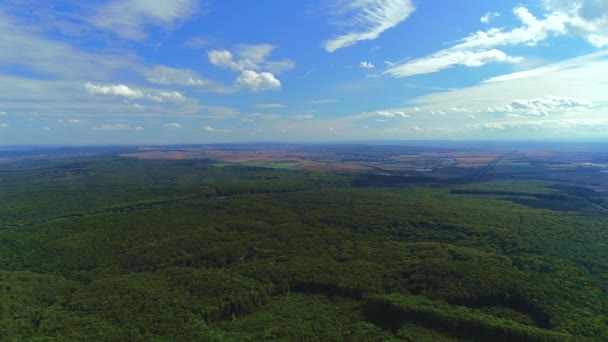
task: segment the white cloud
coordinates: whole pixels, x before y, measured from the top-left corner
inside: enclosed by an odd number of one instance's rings
[[[141,126],[138,126],[134,127],[134,129],[137,133],[138,132],[145,130],[145,128]]]
[[[433,73],[459,65],[470,67],[479,67],[492,62],[497,62],[516,63],[522,60],[522,58],[509,56],[502,51],[495,49],[485,51],[477,52],[462,50],[456,50],[448,49],[426,57],[409,61],[403,64],[387,70],[387,73],[395,77],[406,77],[423,74]]]
[[[213,50],[208,52],[208,58],[210,63],[217,66],[226,67],[230,68],[234,70],[238,71],[242,68],[238,63],[233,60],[233,56],[231,52],[227,50]]]
[[[584,129],[594,131],[604,131],[608,130],[608,119],[600,118],[585,118],[581,119],[566,119],[554,120],[542,119],[518,121],[505,121],[481,123],[467,126],[467,128],[480,131],[514,133],[512,132],[535,133],[540,133],[544,131],[549,131],[553,132],[558,131]]]
[[[186,99],[185,96],[180,93],[176,91],[160,91],[156,93],[156,95],[164,100],[177,101],[182,101]]]
[[[268,121],[273,121],[278,120],[282,118],[282,116],[278,114],[273,114],[257,113],[254,113],[250,114],[252,117],[257,118]]]
[[[123,84],[117,85],[113,85],[107,86],[97,85],[90,82],[87,82],[84,86],[88,93],[92,95],[109,95],[113,96],[124,97],[134,99],[140,98],[144,96],[143,92],[136,90],[134,90]]]
[[[411,116],[403,111],[390,111],[386,110],[384,111],[377,111],[376,114],[385,117],[392,118],[397,117],[408,118]]]
[[[509,81],[526,78],[533,77],[541,76],[547,73],[553,72],[559,69],[556,67],[545,67],[529,70],[508,74],[490,78],[491,79],[484,80],[483,83],[498,82]]]
[[[225,129],[219,129],[209,126],[204,126],[202,129],[203,131],[208,132],[214,132],[227,133],[231,133],[231,130]]]
[[[85,84],[85,88],[88,93],[92,95],[100,95],[122,97],[130,99],[136,99],[145,98],[153,102],[162,103],[166,101],[183,101],[187,98],[182,94],[176,91],[163,90],[159,91],[152,91],[148,93],[144,93],[143,91],[133,89],[126,85],[121,84],[119,85],[106,85],[108,86],[98,85],[89,82]],[[134,109],[142,109],[137,107]]]
[[[159,65],[157,65],[145,72],[149,82],[157,84],[168,85],[174,85],[199,88],[212,92],[225,93],[229,93],[234,90],[229,87],[221,84],[221,83],[200,77],[195,71],[188,69],[180,69]]]
[[[265,104],[259,104],[255,105],[256,108],[267,109],[271,109],[286,108],[287,106],[282,104],[274,103],[269,103]]]
[[[49,21],[47,17],[32,21],[30,17],[12,17],[5,15],[4,11],[0,10],[0,57],[0,64],[17,66],[36,74],[51,75],[56,79],[82,80],[87,78],[106,79],[110,73],[120,70],[133,70],[138,68],[134,54],[122,51],[114,52],[97,51],[96,53],[89,53],[76,48],[68,43],[50,39],[39,32],[40,26],[44,26]],[[36,3],[35,8],[45,5]]]
[[[43,127],[41,127],[40,130],[45,131],[51,131],[51,128],[47,126]]]
[[[182,46],[186,48],[195,49],[201,48],[212,44],[212,40],[205,37],[191,37],[184,42]]]
[[[177,123],[166,123],[168,124],[164,124],[163,126],[168,129],[177,129],[181,128],[181,124]]]
[[[450,107],[450,111],[458,113],[471,113],[471,110],[466,108],[452,107],[451,109]]]
[[[84,123],[84,121],[80,119],[70,119],[63,121],[70,124],[80,124]]]
[[[547,11],[554,13],[566,13],[568,16],[566,23],[572,35],[579,36],[595,47],[603,47],[608,45],[608,2],[601,0],[579,0],[575,1],[567,0],[542,0],[542,4]]]
[[[298,115],[293,115],[289,117],[296,119],[297,120],[306,120],[313,119],[314,117],[314,115],[308,114],[300,114]]]
[[[238,77],[236,81],[237,87],[248,89],[254,91],[275,90],[281,88],[281,82],[277,79],[276,79],[272,73],[266,72],[257,73],[257,72],[250,70],[244,70]]]
[[[104,124],[97,126],[93,127],[93,130],[104,131],[120,131],[135,130],[136,128],[130,126],[125,124]]]
[[[310,101],[311,104],[316,105],[326,104],[331,103],[335,103],[339,101],[335,99],[319,99],[321,100],[316,100]]]
[[[396,26],[405,20],[415,11],[415,7],[411,0],[359,0],[355,1],[341,1],[338,6],[339,8],[338,15],[345,16],[344,20],[349,22],[347,32],[323,43],[325,50],[329,52],[334,52],[339,49],[351,46],[362,41],[374,40],[381,36],[384,32]]]
[[[513,113],[510,115],[516,117],[529,116],[549,116],[550,113],[563,113],[568,110],[579,109],[586,109],[594,107],[594,103],[590,100],[556,96],[547,96],[540,98],[535,98],[527,100],[523,99],[518,99],[511,101],[511,103],[504,106],[490,107],[486,111],[493,113]]]
[[[519,57],[510,56],[495,47],[523,45],[533,46],[546,39],[551,35],[559,36],[567,33],[566,24],[569,18],[564,13],[558,12],[552,13],[540,21],[527,9],[523,7],[519,7],[513,10],[515,15],[520,21],[523,26],[507,31],[495,28],[484,31],[480,31],[463,39],[459,44],[427,56],[391,66],[385,73],[397,77],[403,77],[436,72],[459,65],[470,67],[477,67],[494,62],[516,63],[523,60]]]
[[[480,22],[484,24],[488,24],[494,19],[501,16],[499,12],[488,12],[480,18]]]
[[[4,111],[0,111],[0,116],[7,116],[8,114],[8,113]]]
[[[295,66],[295,62],[289,59],[274,61],[267,60],[276,47],[269,44],[250,45],[242,44],[234,47],[234,53],[228,50],[210,50],[207,55],[210,63],[217,66],[230,68],[235,71],[241,72],[247,70],[261,71],[266,71],[277,74],[293,69]]]
[[[598,105],[608,102],[608,97],[605,90],[607,85],[604,75],[608,74],[608,51],[599,52],[543,66],[523,73],[509,74],[497,77],[496,81],[486,82],[470,87],[430,94],[411,100],[411,104],[421,107],[428,106],[438,109],[457,107],[470,109],[476,112],[485,110],[489,107],[500,107],[510,103],[515,99],[530,99],[550,97],[577,99],[583,99]]]
[[[188,19],[198,11],[197,0],[111,0],[96,10],[96,14],[89,20],[91,24],[99,28],[110,31],[123,38],[133,40],[144,40],[147,36],[145,30],[147,26],[158,27],[168,29]]]
[[[0,123],[0,130],[3,130],[8,128],[9,126],[8,124],[4,123]]]
[[[376,66],[370,62],[364,61],[363,61],[358,65],[362,68],[368,69],[372,69]]]

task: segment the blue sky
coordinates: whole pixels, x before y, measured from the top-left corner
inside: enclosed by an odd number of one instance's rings
[[[0,145],[29,144],[149,144],[268,141],[437,140],[606,139],[608,131],[608,0],[543,0],[518,2],[477,0],[324,0],[300,1],[270,0],[145,0],[65,1],[5,0],[0,3]]]

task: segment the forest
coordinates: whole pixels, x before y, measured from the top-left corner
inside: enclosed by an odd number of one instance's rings
[[[285,168],[282,164],[233,164],[205,158],[181,160],[129,158],[104,150],[96,154],[43,159],[27,158],[0,165],[0,340],[5,341],[541,341],[608,341],[608,198],[603,191],[554,179],[538,179],[518,172],[517,177],[491,177],[479,166],[480,176],[439,178],[342,170],[324,171]]]

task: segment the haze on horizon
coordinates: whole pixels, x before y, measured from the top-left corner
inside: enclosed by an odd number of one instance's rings
[[[415,0],[330,0],[300,1],[269,0],[261,2],[226,0],[112,0],[85,2],[66,0],[41,3],[33,0],[4,0],[0,7],[0,145],[37,144],[153,144],[270,141],[459,140],[602,140],[608,132],[608,49],[608,2],[599,0],[543,0],[514,2]]]

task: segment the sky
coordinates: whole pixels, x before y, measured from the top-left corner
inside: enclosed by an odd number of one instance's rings
[[[460,0],[118,0],[90,1],[68,0],[3,0],[0,4],[0,145],[41,144],[91,145],[118,144],[161,144],[238,142],[307,142],[381,140],[607,140],[608,130],[608,0],[558,0],[514,1]]]

